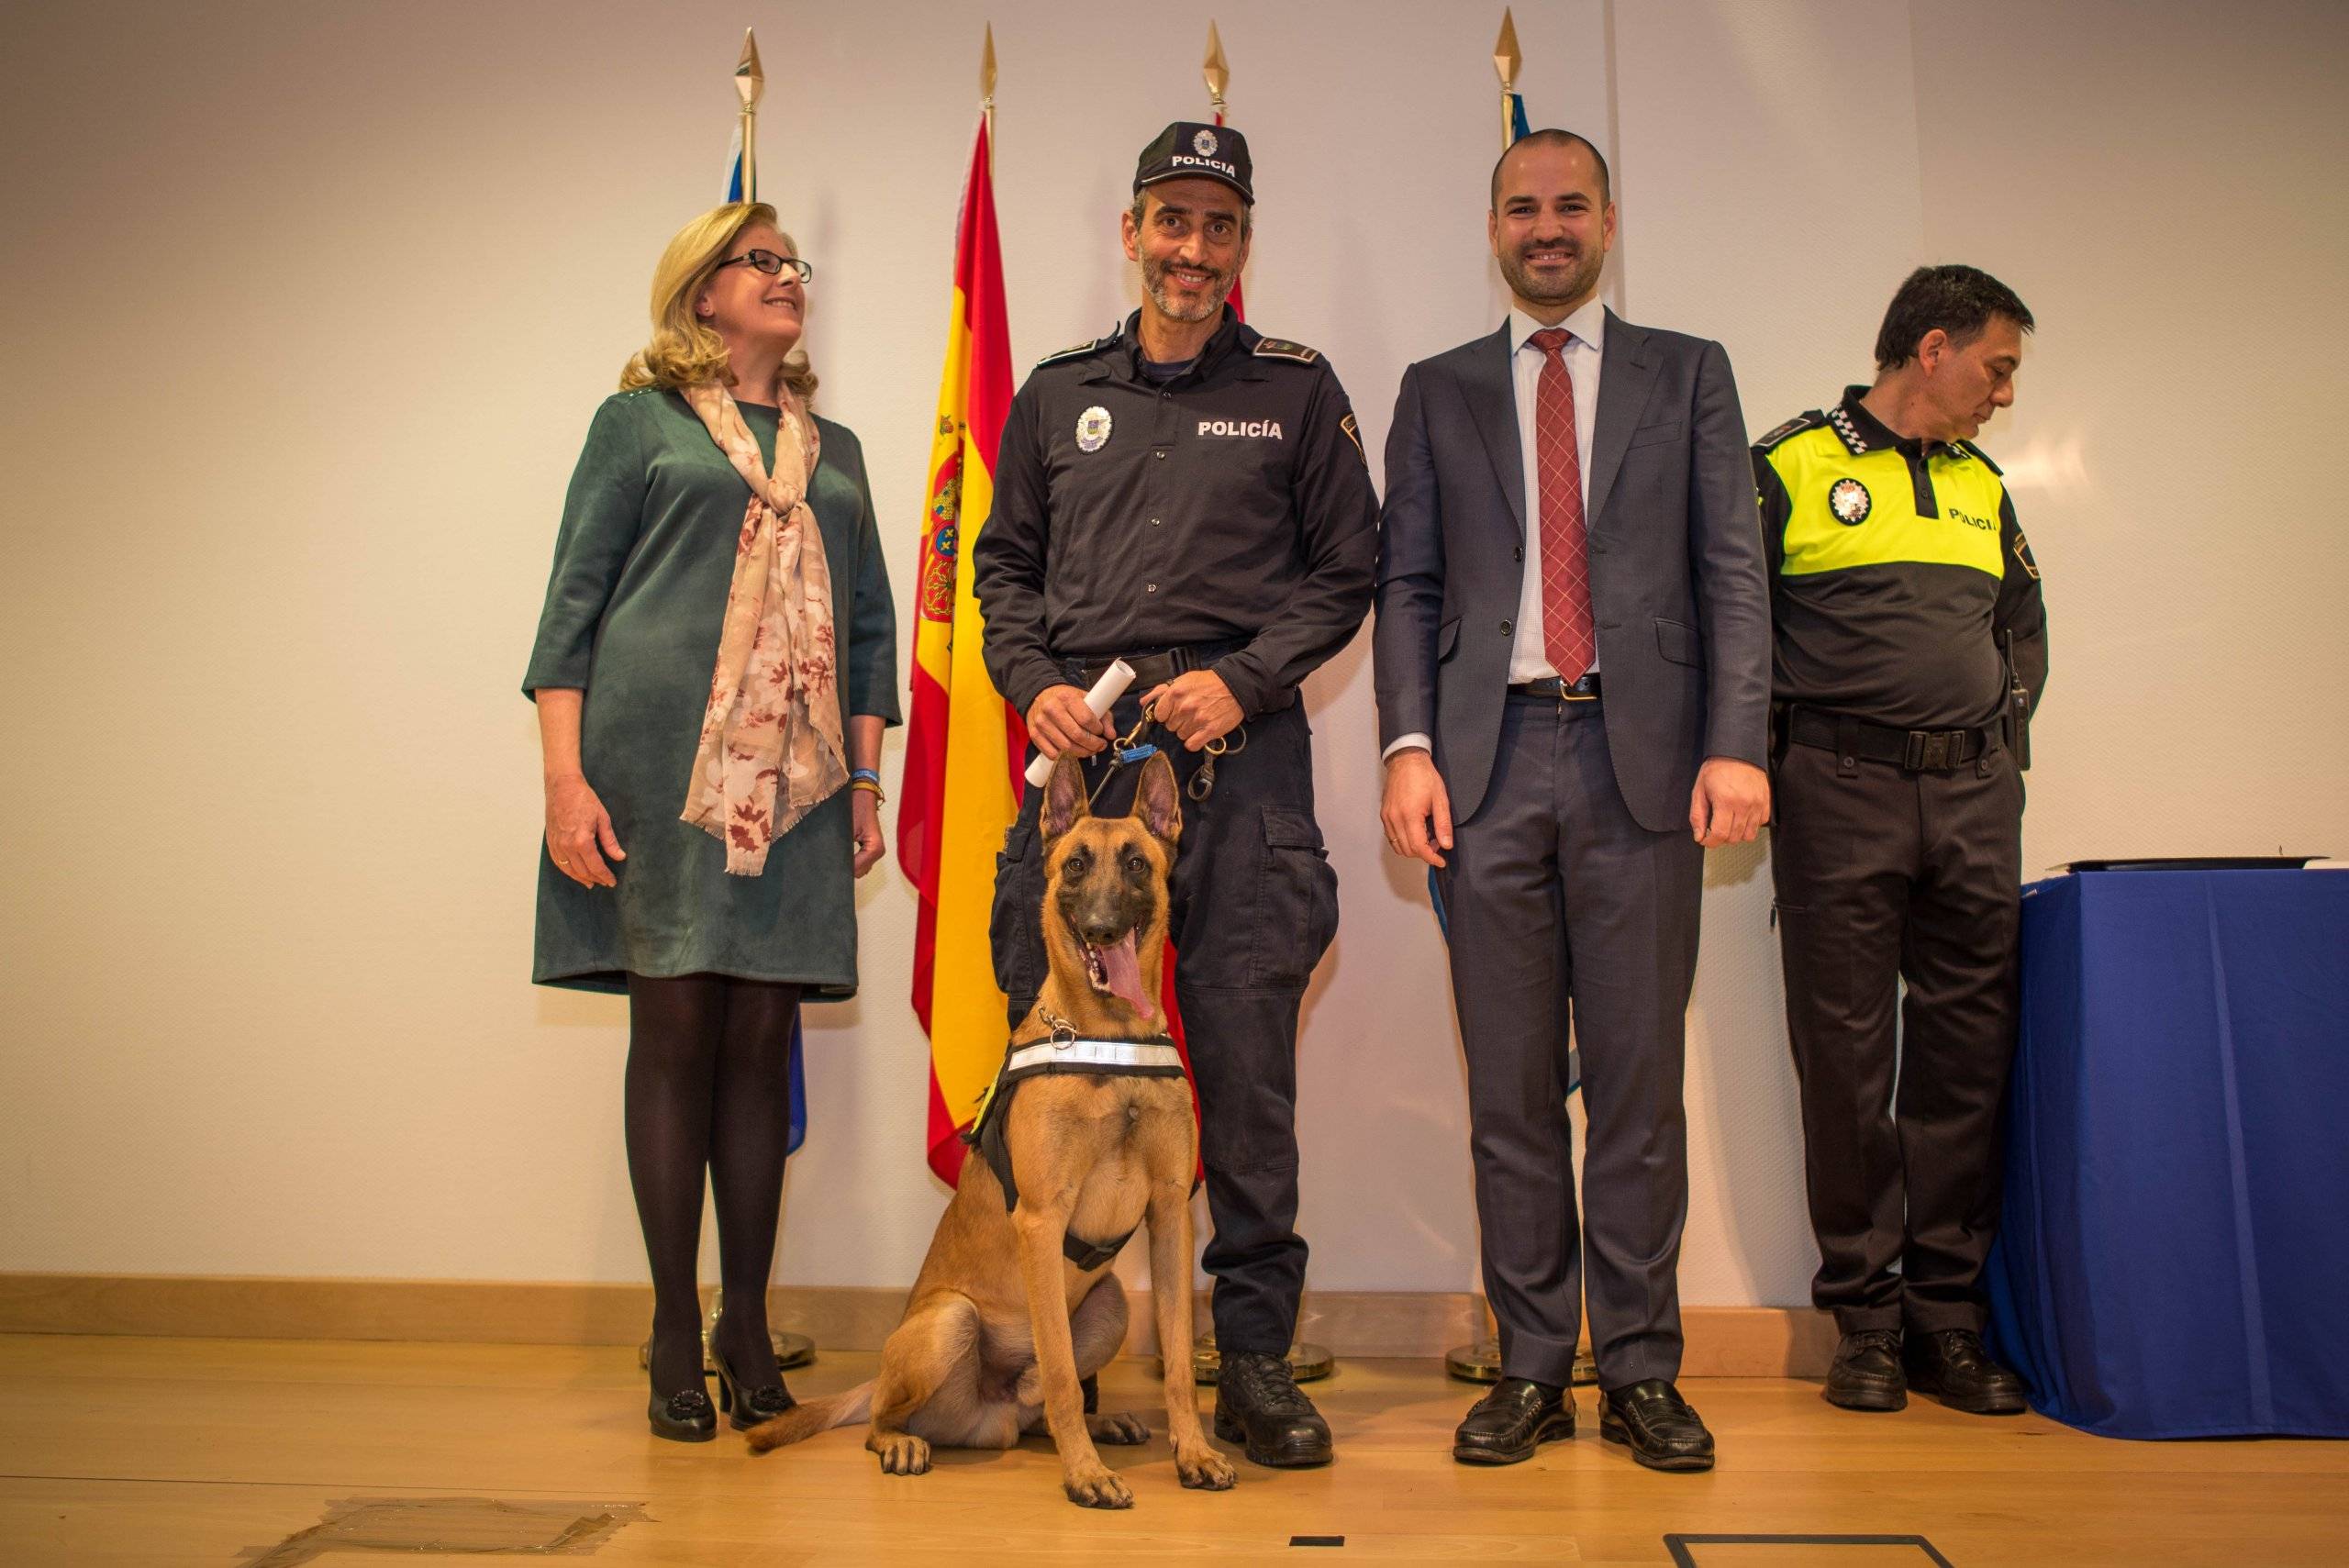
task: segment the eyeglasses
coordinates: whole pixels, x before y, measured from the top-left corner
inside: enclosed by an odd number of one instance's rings
[[[799,258],[783,256],[763,249],[753,249],[740,256],[731,258],[719,264],[718,270],[736,265],[747,265],[770,276],[779,276],[786,268],[795,272],[799,282],[804,285],[811,280],[813,270],[810,263]]]

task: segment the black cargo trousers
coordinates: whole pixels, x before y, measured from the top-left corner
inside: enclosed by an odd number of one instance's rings
[[[1212,1315],[1219,1351],[1285,1354],[1293,1339],[1308,1247],[1296,1232],[1298,1154],[1295,1128],[1296,1052],[1302,995],[1338,924],[1337,883],[1314,812],[1309,726],[1301,701],[1246,721],[1244,747],[1217,759],[1212,790],[1200,801],[1189,787],[1206,760],[1155,725],[1141,737],[1169,755],[1183,788],[1183,823],[1172,882],[1170,933],[1178,953],[1176,995],[1200,1106],[1202,1155],[1212,1229],[1203,1264],[1215,1278]],[[1031,1009],[1047,969],[1042,933],[1043,849],[1037,825],[1043,790],[1030,788],[999,857],[990,931],[995,969],[1015,1026]],[[1112,767],[1107,750],[1085,762],[1097,816],[1130,810],[1141,764]],[[1139,719],[1139,689],[1111,710],[1120,736]]]
[[[1915,769],[1783,740],[1774,753],[1772,861],[1789,1030],[1799,1082],[1810,1215],[1822,1262],[1812,1288],[1815,1306],[1833,1312],[1842,1333],[1906,1327],[1919,1331],[1982,1328],[1981,1277],[1999,1205],[1999,1114],[2015,1047],[2022,781],[2012,752],[1994,742],[1978,760],[1946,769]]]

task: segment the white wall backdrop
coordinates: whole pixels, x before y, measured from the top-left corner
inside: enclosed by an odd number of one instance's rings
[[[532,711],[518,693],[564,482],[590,413],[639,339],[651,260],[676,225],[717,198],[740,26],[756,23],[769,74],[760,171],[818,272],[810,335],[829,411],[863,436],[907,604],[983,12],[946,4],[17,6],[0,20],[8,246],[0,250],[0,1269],[566,1280],[643,1277],[618,1133],[624,1005],[527,984],[539,800]],[[2098,853],[2342,850],[2344,531],[2336,501],[2343,335],[2345,13],[2327,4],[2199,7],[2016,0],[1561,0],[1519,17],[1531,118],[1582,128],[1614,158],[1623,238],[1609,295],[1631,317],[1725,340],[1756,432],[1859,380],[1889,290],[1920,261],[1970,260],[2013,284],[2041,317],[2017,407],[1988,430],[2047,575],[2055,655],[2025,833],[2027,866]],[[1218,12],[1261,194],[1251,317],[1330,354],[1377,452],[1402,367],[1498,319],[1482,214],[1498,127],[1488,53],[1498,9],[1231,0]],[[1319,1288],[1475,1288],[1462,1066],[1423,883],[1382,851],[1366,638],[1312,682],[1323,819],[1343,884],[1343,929],[1309,1001],[1301,1069],[1304,1218]],[[1008,1],[996,9],[1000,208],[1019,363],[1106,328],[1134,295],[1114,241],[1134,152],[1167,119],[1201,116],[1204,14]],[[1763,854],[1714,855],[1688,1065],[1694,1188],[1682,1279],[1690,1303],[1799,1303],[1812,1267]],[[906,1003],[914,899],[891,863],[862,890],[865,995],[810,1014],[811,1138],[790,1173],[782,1281],[907,1284],[945,1195],[921,1163],[926,1048]]]

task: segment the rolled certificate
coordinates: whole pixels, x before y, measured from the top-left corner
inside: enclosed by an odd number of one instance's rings
[[[1085,700],[1088,708],[1097,717],[1107,713],[1135,679],[1135,671],[1122,660],[1115,661],[1086,695]],[[1026,771],[1026,782],[1031,786],[1041,786],[1050,775],[1054,762],[1040,752]]]

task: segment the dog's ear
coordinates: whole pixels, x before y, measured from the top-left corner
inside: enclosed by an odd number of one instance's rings
[[[1047,780],[1040,820],[1042,833],[1048,841],[1056,839],[1090,815],[1082,762],[1072,755],[1063,755],[1055,764]]]
[[[1163,751],[1152,755],[1143,766],[1131,812],[1153,836],[1172,850],[1178,839],[1181,828],[1181,805],[1179,789],[1172,763]]]

